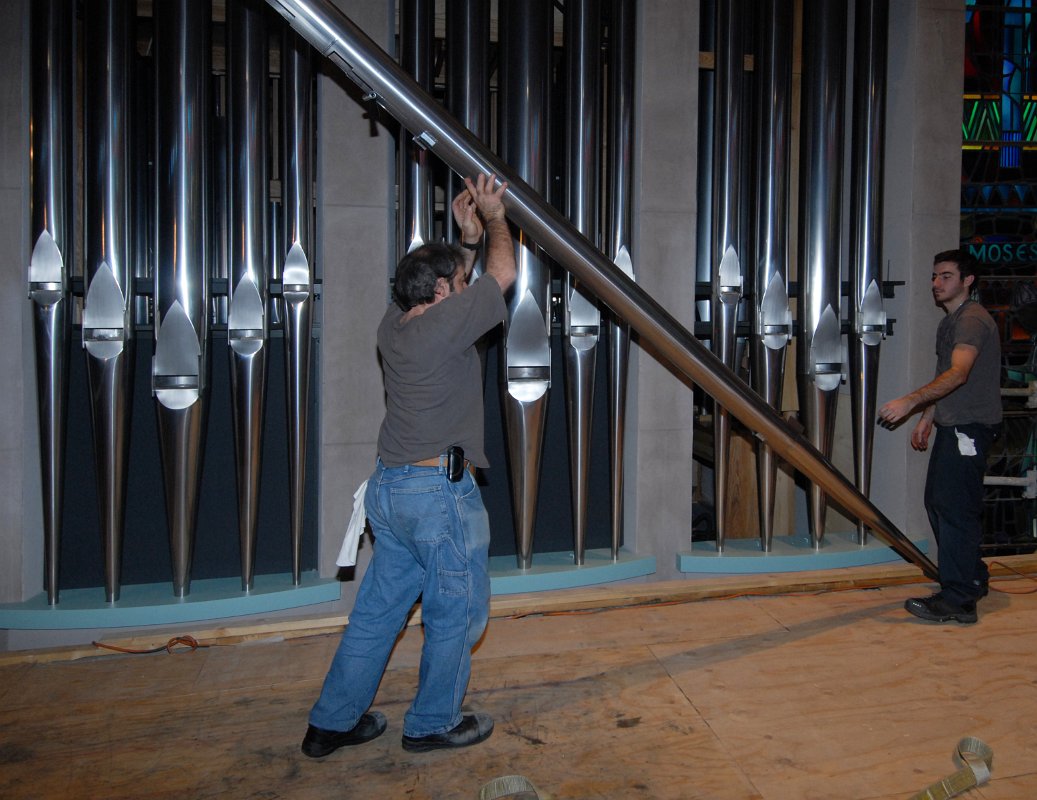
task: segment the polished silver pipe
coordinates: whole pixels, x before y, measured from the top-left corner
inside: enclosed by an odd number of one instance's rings
[[[869,496],[875,426],[880,344],[885,335],[886,317],[882,301],[881,223],[883,186],[888,8],[888,0],[857,0],[855,10],[850,232],[851,242],[849,272],[851,292],[849,307],[850,325],[849,368],[851,391],[855,478],[857,488],[865,496]],[[857,535],[859,544],[866,543],[866,525],[858,519]]]
[[[787,286],[789,252],[788,237],[789,213],[792,57],[793,53],[793,0],[764,0],[758,5],[759,43],[755,63],[757,129],[759,133],[756,155],[757,182],[755,208],[754,290],[751,376],[753,388],[772,408],[780,409],[787,346],[792,336],[792,321]],[[756,440],[758,503],[761,549],[765,552],[772,550],[777,470],[777,460],[771,447],[763,440]]]
[[[106,601],[119,600],[135,350],[132,297],[136,256],[133,237],[132,190],[129,168],[133,164],[130,101],[130,80],[135,44],[136,4],[127,0],[89,0],[84,7],[85,159],[85,293],[82,322],[82,341],[85,350],[91,406],[95,464],[104,559]]]
[[[267,220],[269,201],[268,148],[269,144],[267,87],[269,70],[268,37],[265,5],[259,0],[231,0],[227,7],[227,62],[229,201],[230,238],[229,247],[229,280],[228,345],[237,483],[237,500],[242,590],[253,589],[260,493],[261,462],[269,332],[267,315],[269,260],[267,245]]]
[[[431,174],[431,154],[419,143],[412,141],[408,131],[401,129],[397,148],[399,195],[398,229],[399,233],[398,253],[399,257],[433,240],[433,186]],[[432,91],[432,43],[434,35],[434,3],[430,0],[400,0],[400,62],[404,70],[426,91]]]
[[[158,418],[173,571],[173,591],[178,598],[189,594],[208,397],[209,334],[212,209],[210,151],[210,36],[211,4],[206,0],[167,0],[154,6],[156,81],[156,184],[155,353],[152,366],[152,383]]]
[[[599,242],[600,166],[600,134],[601,10],[598,0],[570,0],[565,5],[564,40],[567,81],[567,148],[566,177],[569,220],[591,242]],[[564,296],[563,342],[566,373],[566,401],[569,437],[571,497],[573,523],[574,563],[581,566],[585,562],[591,438],[598,339],[600,334],[600,313],[596,301],[571,273],[567,273]]]
[[[799,249],[799,283],[797,361],[801,416],[807,437],[820,452],[831,457],[839,386],[843,374],[840,314],[840,231],[842,144],[844,133],[844,81],[846,46],[846,5],[819,0],[806,0],[803,13],[803,81],[801,111]],[[824,534],[827,500],[822,486],[814,481],[809,488],[808,519],[813,545],[819,548]]]
[[[616,265],[633,281],[634,275],[632,236],[633,158],[634,148],[634,68],[637,8],[635,0],[612,0],[609,25],[608,106],[609,110],[608,129],[607,182],[608,212],[607,251]],[[609,314],[609,404],[610,450],[611,558],[617,561],[623,536],[625,436],[630,337],[628,324],[619,317]]]
[[[743,179],[743,125],[742,101],[744,81],[745,20],[743,0],[726,0],[716,4],[715,89],[713,127],[713,218],[711,260],[712,350],[729,370],[735,367],[735,333],[739,307],[743,292],[743,264],[745,257],[745,238],[741,223],[741,187]],[[727,500],[729,479],[730,425],[729,411],[717,403],[714,409],[714,465],[716,550],[723,552],[727,525]]]
[[[446,0],[447,78],[446,85],[447,107],[458,121],[480,140],[487,142],[489,137],[489,78],[490,0]],[[447,200],[453,199],[464,187],[463,178],[451,172],[448,181]],[[458,233],[456,227],[447,219],[444,229],[446,241],[456,242]],[[481,271],[477,262],[476,270]]]
[[[282,122],[282,214],[284,259],[281,271],[286,365],[290,495],[290,529],[293,585],[301,584],[301,550],[305,502],[305,475],[310,379],[315,247],[313,210],[312,115],[311,101],[314,72],[312,51],[306,41],[286,26],[282,40],[280,93]]]
[[[773,447],[775,452],[823,488],[851,514],[864,518],[870,529],[905,559],[916,565],[932,580],[939,576],[934,564],[807,440],[792,429],[767,403],[735,376],[679,322],[586,239],[512,168],[461,126],[403,72],[396,63],[328,0],[267,0],[323,54],[401,123],[420,131],[424,142],[452,169],[462,175],[494,173],[510,183],[505,199],[510,219],[543,246],[564,268],[575,273],[594,293],[651,345],[658,356],[699,386]]]
[[[28,296],[32,303],[44,535],[44,582],[50,605],[59,602],[59,569],[63,506],[63,488],[70,335],[70,280],[73,263],[73,58],[73,6],[64,0],[41,0],[32,4],[30,25],[32,49],[30,119],[30,217],[32,250],[28,267]]]
[[[546,258],[527,230],[519,230],[516,245],[518,277],[508,300],[502,391],[516,531],[516,558],[519,569],[528,569],[532,564],[532,548],[549,387],[551,383],[550,312],[550,270]],[[500,153],[517,175],[540,193],[547,192],[547,157],[549,71],[543,67],[550,60],[553,29],[552,6],[549,0],[502,0],[500,7],[499,77],[501,118],[500,125]]]
[[[698,79],[699,91],[697,117],[704,122],[698,126],[696,190],[696,249],[695,268],[696,296],[695,307],[698,320],[706,324],[712,320],[712,298],[699,299],[697,289],[700,284],[711,285],[712,265],[711,255],[712,247],[713,214],[712,201],[713,193],[714,127],[716,83],[715,69],[700,69]],[[701,2],[699,52],[715,52],[716,44],[715,25],[716,15],[706,2]]]
[[[130,171],[132,204],[131,217],[134,286],[153,285],[155,234],[154,168],[141,167]],[[132,57],[133,71],[131,81],[131,118],[135,121],[132,126],[131,163],[149,165],[153,156],[154,136],[152,122],[154,118],[154,88],[155,72],[153,58],[143,58],[135,54]],[[130,295],[133,310],[132,317],[135,329],[153,327],[153,297],[139,291],[132,291]]]

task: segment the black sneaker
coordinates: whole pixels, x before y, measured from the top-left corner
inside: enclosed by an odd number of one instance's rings
[[[493,732],[494,722],[490,715],[483,713],[465,714],[461,722],[451,730],[444,733],[432,734],[421,737],[411,737],[406,735],[402,736],[402,746],[404,750],[415,752],[422,752],[436,749],[465,747],[479,743],[487,739]]]
[[[385,731],[387,724],[385,716],[378,711],[363,714],[352,729],[344,732],[324,729],[309,725],[301,746],[302,753],[313,758],[321,758],[342,747],[362,744],[378,737]]]
[[[936,622],[948,622],[952,621],[964,624],[977,623],[976,601],[969,601],[959,606],[950,603],[939,593],[930,597],[924,598],[912,598],[905,601],[905,609],[914,616],[927,621]]]

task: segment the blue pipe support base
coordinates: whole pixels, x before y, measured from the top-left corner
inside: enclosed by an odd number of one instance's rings
[[[58,604],[49,606],[46,591],[22,603],[0,604],[0,629],[49,630],[137,627],[218,619],[258,614],[340,600],[341,584],[336,578],[321,579],[315,571],[302,573],[300,585],[292,585],[290,573],[255,575],[253,588],[249,592],[242,591],[240,577],[199,580],[192,580],[190,594],[182,599],[174,597],[171,583],[127,585],[121,587],[119,600],[113,603],[106,602],[104,587],[61,590]]]
[[[533,553],[532,566],[526,570],[517,569],[515,555],[490,557],[491,595],[502,595],[581,587],[611,582],[653,574],[657,570],[654,556],[640,556],[620,549],[616,562],[612,561],[610,548],[585,550],[584,565],[574,565],[574,552]]]
[[[759,538],[725,539],[723,554],[717,552],[713,541],[694,542],[691,551],[677,552],[677,569],[683,573],[730,574],[751,574],[824,570],[903,561],[897,553],[872,535],[863,546],[858,544],[856,532],[845,533],[826,533],[819,548],[815,549],[808,535],[781,537],[774,537],[771,552],[763,552]],[[928,541],[925,537],[911,540],[922,553],[928,552]]]

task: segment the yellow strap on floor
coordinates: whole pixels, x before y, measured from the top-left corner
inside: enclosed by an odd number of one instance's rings
[[[989,781],[993,755],[992,749],[982,741],[974,737],[965,737],[958,743],[956,755],[963,766],[958,772],[928,787],[912,797],[911,800],[945,800]]]
[[[480,789],[479,800],[540,800],[541,797],[536,788],[528,779],[519,775],[510,775],[496,778],[486,784]]]

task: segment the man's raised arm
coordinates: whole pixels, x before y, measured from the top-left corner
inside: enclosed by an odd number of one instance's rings
[[[517,272],[514,246],[502,199],[507,187],[506,181],[494,189],[495,175],[479,175],[474,183],[470,178],[465,178],[465,184],[479,211],[487,237],[485,263],[485,275],[494,278],[500,286],[502,292],[506,292],[515,282]]]

